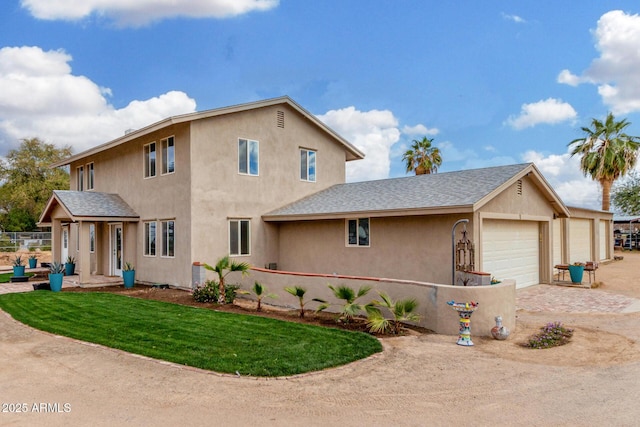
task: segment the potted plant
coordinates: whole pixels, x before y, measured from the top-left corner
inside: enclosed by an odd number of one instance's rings
[[[126,262],[123,267],[122,274],[124,282],[124,287],[127,288],[131,288],[134,286],[135,282],[135,270],[134,266],[130,263]]]
[[[75,274],[75,258],[71,256],[68,256],[66,261],[64,265],[64,269],[65,275],[70,276]]]
[[[29,263],[29,268],[32,269],[36,268],[37,266],[37,257],[35,254],[31,254],[29,257],[28,261]]]
[[[20,255],[16,255],[13,261],[13,276],[16,277],[21,277],[25,275],[25,267],[23,263],[22,258]]]
[[[578,284],[582,283],[583,274],[584,272],[585,264],[580,262],[574,262],[574,263],[568,266],[569,271],[572,283],[576,283]]]
[[[49,276],[50,287],[51,291],[57,292],[61,291],[62,287],[65,268],[61,263],[55,262],[51,262],[49,269],[49,273],[48,278]]]

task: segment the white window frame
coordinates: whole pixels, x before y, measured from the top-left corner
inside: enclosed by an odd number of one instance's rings
[[[76,181],[77,191],[84,191],[84,166],[78,166],[76,169]]]
[[[162,237],[161,242],[162,242],[161,251],[161,258],[175,258],[175,246],[176,236],[175,219],[160,220],[161,228],[161,233]],[[168,224],[170,223],[172,224],[173,234],[173,238],[172,242],[173,244],[171,248],[168,247],[169,237],[169,231]],[[169,254],[169,249],[171,249],[173,253]],[[165,231],[165,223],[167,227]],[[157,235],[156,237],[156,243],[157,241]]]
[[[317,178],[317,151],[312,149],[300,148],[300,180],[306,182],[316,182]],[[313,177],[311,180],[310,167],[310,158],[313,157],[313,162],[314,166],[313,171]],[[304,165],[302,156],[303,152],[305,154],[304,159]],[[303,172],[303,168],[304,170],[305,176],[302,176]]]
[[[87,168],[87,190],[92,190],[94,189],[95,181],[95,171],[94,164],[93,162],[86,164]]]
[[[259,141],[246,138],[239,138],[237,148],[238,146],[238,173],[242,175],[255,176],[259,176],[259,157],[260,159],[259,150]],[[255,158],[255,172],[252,172],[252,165],[254,162],[251,161],[252,146],[255,146],[256,160]],[[244,160],[246,167],[246,171],[241,170],[241,160]],[[246,143],[244,150],[241,147],[242,142]]]
[[[143,145],[143,176],[145,179],[157,177],[157,150],[156,141]],[[152,166],[151,157],[151,146],[153,146],[153,173],[151,173]]]
[[[162,153],[161,155],[162,159],[161,169],[161,175],[171,174],[175,173],[175,139],[173,135],[164,139],[162,139],[160,144]],[[171,147],[171,159],[169,159],[169,147]],[[173,167],[169,170],[169,166]]]
[[[158,228],[156,219],[152,221],[144,221],[144,250],[143,255],[147,257],[157,257]],[[154,237],[153,253],[151,253],[151,241],[149,231],[150,227],[153,223]],[[175,239],[175,228],[174,230],[174,241]]]
[[[228,240],[228,253],[232,256],[251,256],[251,220],[246,218],[234,218],[228,220],[229,239]],[[237,249],[232,248],[232,237],[234,233],[231,225],[236,224],[236,235]],[[246,224],[246,244],[244,245],[242,237],[243,233],[242,224]],[[243,253],[242,247],[246,246],[246,253]]]
[[[345,227],[346,247],[370,247],[371,243],[371,219],[368,217],[363,217],[361,218],[352,218],[346,219],[345,223]],[[355,226],[358,233],[360,229],[360,222],[366,220],[367,226],[367,239],[366,244],[361,244],[361,239],[359,235],[356,235],[356,243],[351,243],[350,235],[351,225],[352,222],[355,222]]]

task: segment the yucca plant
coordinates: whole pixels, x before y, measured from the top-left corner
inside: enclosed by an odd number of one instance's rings
[[[49,270],[51,274],[59,274],[64,273],[65,269],[64,265],[58,262],[51,262],[49,266]]]
[[[285,291],[298,298],[300,307],[299,316],[300,318],[304,318],[304,308],[305,304],[304,297],[306,290],[304,287],[298,286],[297,285],[293,287],[287,287],[286,286]]]
[[[415,312],[419,303],[413,298],[394,301],[385,293],[379,292],[381,301],[375,300],[365,306],[368,316],[367,325],[372,333],[383,333],[390,332],[394,334],[399,334],[403,322],[416,322],[420,320],[420,316]],[[379,307],[386,308],[392,316],[392,319],[387,319],[382,312]]]
[[[252,293],[256,296],[257,302],[257,306],[256,310],[261,312],[262,307],[261,303],[264,298],[277,298],[277,294],[269,293],[266,287],[257,281],[256,280],[252,288]]]
[[[218,275],[218,284],[219,288],[218,297],[218,304],[226,304],[225,296],[226,294],[225,283],[225,277],[230,273],[236,271],[242,272],[242,276],[247,275],[251,265],[247,263],[239,263],[235,261],[231,261],[228,255],[218,260],[215,266],[204,264],[205,269],[216,272]]]
[[[357,293],[351,288],[345,285],[336,286],[328,285],[337,299],[344,301],[344,302],[341,306],[339,319],[344,321],[345,323],[349,323],[357,314],[365,310],[363,305],[355,302],[359,298],[364,296],[371,290],[371,286],[361,286],[357,292]],[[330,304],[326,301],[319,299],[315,299],[313,300],[321,303],[316,311],[318,312],[324,310],[334,304]]]

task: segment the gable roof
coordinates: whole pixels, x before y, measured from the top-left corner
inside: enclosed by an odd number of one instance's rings
[[[341,184],[334,186],[264,215],[263,219],[270,221],[281,221],[307,219],[339,218],[357,214],[366,214],[370,216],[418,215],[441,213],[472,212],[477,210],[502,191],[526,175],[531,175],[534,182],[553,206],[559,216],[567,217],[569,213],[565,206],[537,169],[533,163],[522,164],[413,176],[409,177]]]
[[[52,164],[51,167],[55,167],[64,166],[81,159],[121,145],[145,135],[173,125],[219,116],[282,104],[288,105],[326,133],[345,149],[347,161],[362,159],[365,157],[364,153],[354,146],[308,111],[287,96],[214,109],[170,117],[140,129],[129,132],[122,136],[106,143],[77,154],[58,162]]]
[[[139,216],[119,195],[99,192],[54,190],[40,218],[39,224],[45,225],[51,223],[51,215],[53,210],[57,205],[61,206],[70,221],[80,221],[84,220],[99,221],[121,220],[122,221],[135,221],[139,220]]]

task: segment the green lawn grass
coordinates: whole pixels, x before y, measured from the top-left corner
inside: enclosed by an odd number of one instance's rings
[[[367,334],[282,321],[257,316],[241,315],[104,293],[81,293],[36,291],[0,295],[0,307],[17,320],[38,329],[155,358],[218,372],[257,376],[287,376],[342,365],[383,350],[378,340]]]
[[[14,275],[13,274],[12,272],[8,273],[4,273],[0,274],[0,283],[6,283],[10,282],[10,278]],[[33,273],[25,273],[26,276],[30,277],[34,275]]]

